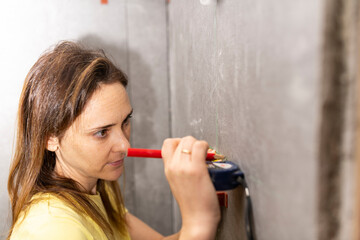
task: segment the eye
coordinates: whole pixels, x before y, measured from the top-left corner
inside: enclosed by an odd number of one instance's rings
[[[107,135],[109,130],[107,129],[103,129],[99,131],[94,134],[95,137],[101,138],[105,138]]]
[[[132,117],[132,115],[128,115],[126,119],[123,121],[122,125],[123,127],[129,125],[130,124],[130,120]]]

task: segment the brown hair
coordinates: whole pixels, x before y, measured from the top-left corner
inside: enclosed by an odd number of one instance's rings
[[[98,181],[97,189],[100,193],[110,224],[88,197],[86,193],[81,192],[78,185],[74,180],[57,175],[54,171],[56,155],[46,149],[47,141],[51,135],[60,138],[68,128],[82,112],[88,100],[100,84],[107,84],[119,82],[126,88],[127,78],[105,55],[102,51],[87,50],[75,42],[61,42],[52,49],[44,53],[32,67],[25,80],[19,103],[16,142],[8,182],[8,190],[10,197],[12,209],[12,223],[8,238],[9,239],[20,213],[27,210],[32,202],[31,198],[37,193],[51,193],[65,202],[79,214],[90,216],[104,231],[108,238],[112,238],[113,232],[111,225],[119,227],[122,234],[126,233],[125,211],[119,185],[116,181],[111,182],[102,180]],[[110,193],[114,194],[115,206],[110,203]]]

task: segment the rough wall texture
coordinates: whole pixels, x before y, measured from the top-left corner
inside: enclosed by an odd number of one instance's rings
[[[340,190],[342,182],[341,183],[342,149],[343,135],[345,123],[344,116],[345,106],[345,102],[348,90],[346,73],[345,52],[346,45],[342,34],[344,25],[342,20],[345,9],[344,1],[328,1],[325,7],[325,15],[323,59],[322,90],[322,106],[321,113],[322,117],[320,129],[319,170],[319,201],[318,205],[319,209],[319,216],[318,220],[319,226],[319,239],[338,239],[339,230],[341,225],[340,219],[341,199],[341,194]]]
[[[169,107],[168,75],[167,60],[166,3],[161,0],[152,1],[144,0],[133,0],[127,1],[128,17],[129,74],[130,82],[130,94],[134,110],[132,146],[142,148],[160,149],[164,139],[170,136]],[[163,167],[163,163],[161,159],[141,159],[139,158],[127,163],[132,166],[133,170],[125,176],[130,177],[133,185],[129,187],[133,197],[132,201],[127,201],[130,205],[135,215],[163,234],[168,234],[172,233],[172,200],[170,190],[165,177]]]
[[[320,93],[320,79],[323,1],[303,0],[294,1],[280,0],[273,1],[219,0],[217,5],[202,6],[198,0],[172,0],[169,5],[169,30],[172,128],[174,136],[193,135],[206,140],[219,151],[227,155],[229,159],[239,164],[245,173],[253,200],[256,228],[258,239],[315,239],[317,235],[317,159]],[[243,195],[236,192],[230,192],[230,207],[223,212],[226,224],[222,224],[218,235],[219,239],[239,239],[243,234],[243,226],[242,222],[243,210],[237,202],[241,203]],[[176,228],[180,224],[177,217]]]
[[[358,99],[359,75],[357,75],[359,67],[359,12],[360,8],[359,1],[355,0],[332,1],[326,1],[324,20],[324,34],[322,78],[322,120],[320,132],[321,136],[319,154],[319,216],[318,220],[319,226],[318,239],[360,239],[359,234],[354,238],[354,228],[359,229],[359,220],[355,221],[355,206],[359,206],[356,202],[355,191],[359,184],[356,180],[356,163],[355,150],[359,140],[355,141],[356,124],[355,117],[359,110],[355,103]]]

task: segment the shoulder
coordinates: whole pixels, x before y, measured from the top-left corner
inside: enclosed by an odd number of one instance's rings
[[[92,235],[84,225],[84,221],[82,217],[65,204],[64,202],[49,194],[42,194],[41,196],[37,196],[29,207],[29,208],[26,214],[22,214],[15,225],[11,239],[13,240],[22,239],[55,239],[53,240],[62,239],[71,239],[84,240],[93,239]]]

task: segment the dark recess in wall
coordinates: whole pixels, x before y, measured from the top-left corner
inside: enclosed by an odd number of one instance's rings
[[[341,162],[343,158],[342,153],[344,125],[344,115],[348,81],[346,73],[345,54],[345,46],[346,42],[343,35],[344,25],[343,19],[344,19],[345,0],[332,0],[326,2],[324,25],[323,59],[322,66],[322,98],[321,121],[320,134],[319,157],[319,196],[319,215],[318,220],[319,228],[318,239],[325,240],[338,239],[340,231],[341,186]]]

